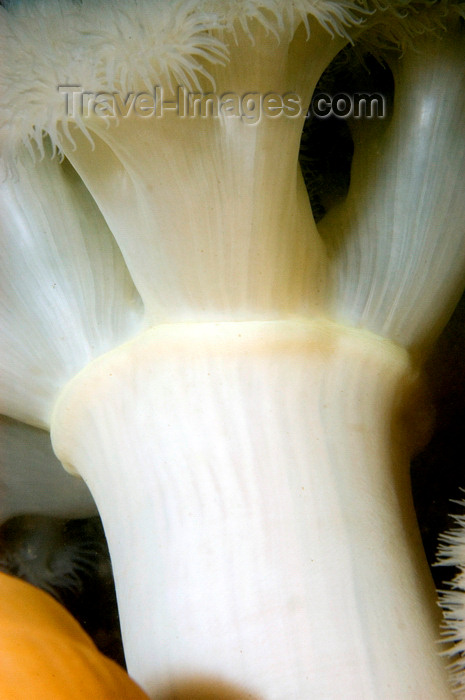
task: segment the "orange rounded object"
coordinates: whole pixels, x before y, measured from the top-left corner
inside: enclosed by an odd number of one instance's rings
[[[120,666],[103,655],[73,617],[49,595],[27,583],[6,574],[0,573],[0,699],[5,700],[23,700],[27,698],[38,700],[148,700],[148,697]]]

